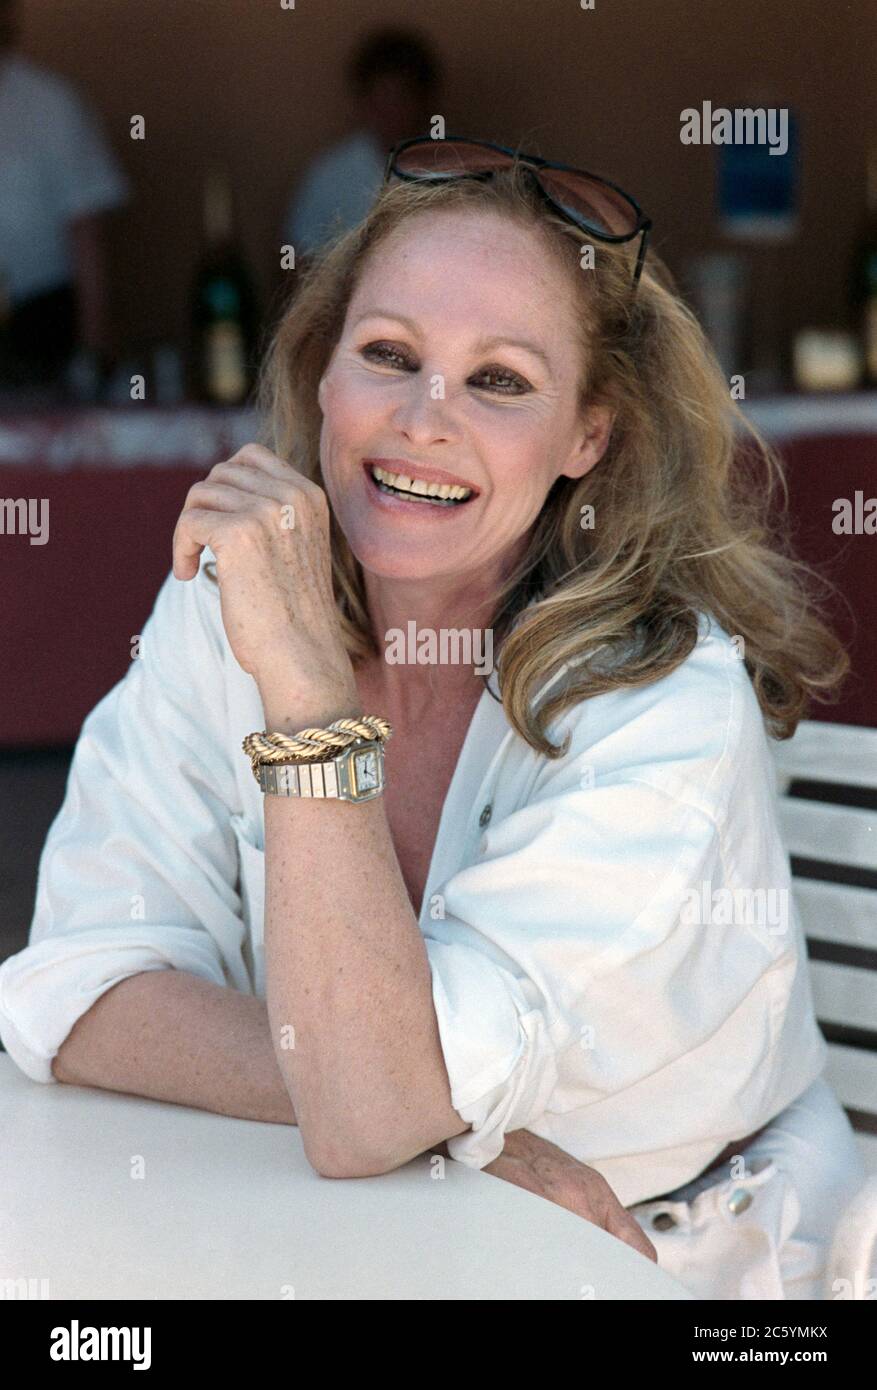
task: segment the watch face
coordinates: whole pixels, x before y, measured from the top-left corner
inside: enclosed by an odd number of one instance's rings
[[[377,750],[369,749],[355,755],[354,760],[355,783],[357,794],[377,788],[379,784],[379,772]]]

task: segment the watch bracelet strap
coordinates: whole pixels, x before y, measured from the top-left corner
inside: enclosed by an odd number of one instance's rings
[[[333,759],[309,763],[262,763],[258,765],[256,776],[263,792],[270,794],[288,795],[301,797],[338,798],[340,791],[336,766]]]
[[[370,799],[382,793],[385,785],[383,749],[383,740],[358,740],[352,748],[343,750],[333,758],[321,760],[274,762],[261,762],[254,769],[254,775],[263,793],[307,799],[338,799],[356,802]],[[357,775],[351,773],[351,756],[360,751],[373,753],[377,761],[378,778],[375,786],[359,789]],[[358,788],[356,794],[352,794],[354,785]]]

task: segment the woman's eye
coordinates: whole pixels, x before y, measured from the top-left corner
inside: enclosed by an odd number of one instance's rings
[[[512,387],[499,385],[487,389],[498,390],[502,393],[507,394],[515,393],[516,394],[525,392],[531,389],[528,383],[515,373],[499,368],[489,368],[480,374],[481,377],[496,377],[504,379]]]
[[[409,360],[398,350],[387,344],[367,344],[362,350],[362,355],[367,358],[372,359],[387,365],[395,365],[399,363],[403,365],[410,365]],[[388,361],[392,358],[396,358],[396,364]]]
[[[485,378],[499,378],[498,382],[490,383],[483,389],[500,394],[522,394],[532,390],[531,385],[516,373],[497,367],[490,367],[475,375],[475,380],[483,382]],[[392,345],[384,343],[371,343],[361,349],[361,354],[366,358],[387,366],[411,369],[414,365],[411,359]]]

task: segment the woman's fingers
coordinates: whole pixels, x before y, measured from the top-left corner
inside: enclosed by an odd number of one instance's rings
[[[226,463],[242,465],[252,470],[262,471],[281,480],[288,480],[290,476],[303,477],[291,464],[283,460],[266,448],[254,442],[244,444]]]
[[[653,1262],[658,1263],[658,1256],[655,1247],[629,1212],[616,1201],[615,1205],[617,1210],[613,1209],[609,1215],[609,1219],[606,1229],[612,1234],[626,1243]]]
[[[172,546],[172,570],[175,577],[182,580],[191,580],[198,571],[201,553],[206,545],[210,544],[210,536],[215,529],[216,514],[210,510],[204,509],[187,508],[180,516],[175,529]]]
[[[295,680],[304,699],[307,685],[336,679],[352,688],[353,671],[341,630],[332,580],[331,513],[327,495],[320,486],[262,446],[249,444],[221,463],[191,488],[173,535],[173,575],[181,581],[196,578],[205,547],[215,555],[224,633],[238,665],[261,685],[276,690]]]
[[[233,486],[241,491],[274,497],[279,500],[287,500],[297,491],[290,469],[283,477],[250,464],[228,460],[215,465],[208,475],[202,480],[204,484],[221,484]]]
[[[181,579],[190,579],[197,573],[200,555],[205,545],[210,544],[223,520],[214,514],[258,516],[263,522],[289,529],[294,517],[294,506],[290,498],[289,486],[252,468],[238,467],[230,471],[226,465],[217,465],[206,478],[194,484],[189,491],[175,529],[172,546],[174,575]]]
[[[230,485],[211,478],[194,484],[187,496],[184,508],[213,508],[217,510],[236,510],[248,505],[240,487]],[[262,496],[253,488],[250,492],[250,496]]]
[[[594,1175],[599,1180],[598,1197],[600,1208],[599,1224],[609,1232],[654,1262],[658,1262],[657,1251],[635,1219],[621,1203],[608,1182],[599,1174]]]
[[[635,1220],[620,1202],[611,1187],[601,1174],[550,1142],[525,1130],[506,1134],[503,1152],[482,1170],[543,1197],[600,1227],[657,1264],[658,1258],[656,1249]]]
[[[618,1199],[608,1183],[599,1173],[570,1159],[580,1171],[570,1170],[564,1174],[561,1204],[579,1213],[654,1262],[658,1262],[657,1251],[640,1226]]]

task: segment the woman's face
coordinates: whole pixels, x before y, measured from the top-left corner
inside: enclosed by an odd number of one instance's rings
[[[413,217],[382,243],[366,264],[348,308],[342,333],[320,383],[322,475],[327,494],[352,551],[365,569],[382,576],[409,579],[466,575],[515,558],[558,475],[580,476],[597,462],[606,447],[611,421],[607,410],[593,410],[585,421],[578,412],[577,387],[580,353],[568,279],[533,232],[496,215],[453,210]],[[389,474],[470,488],[468,500],[451,505],[404,499],[381,490],[374,480],[369,459]]]

